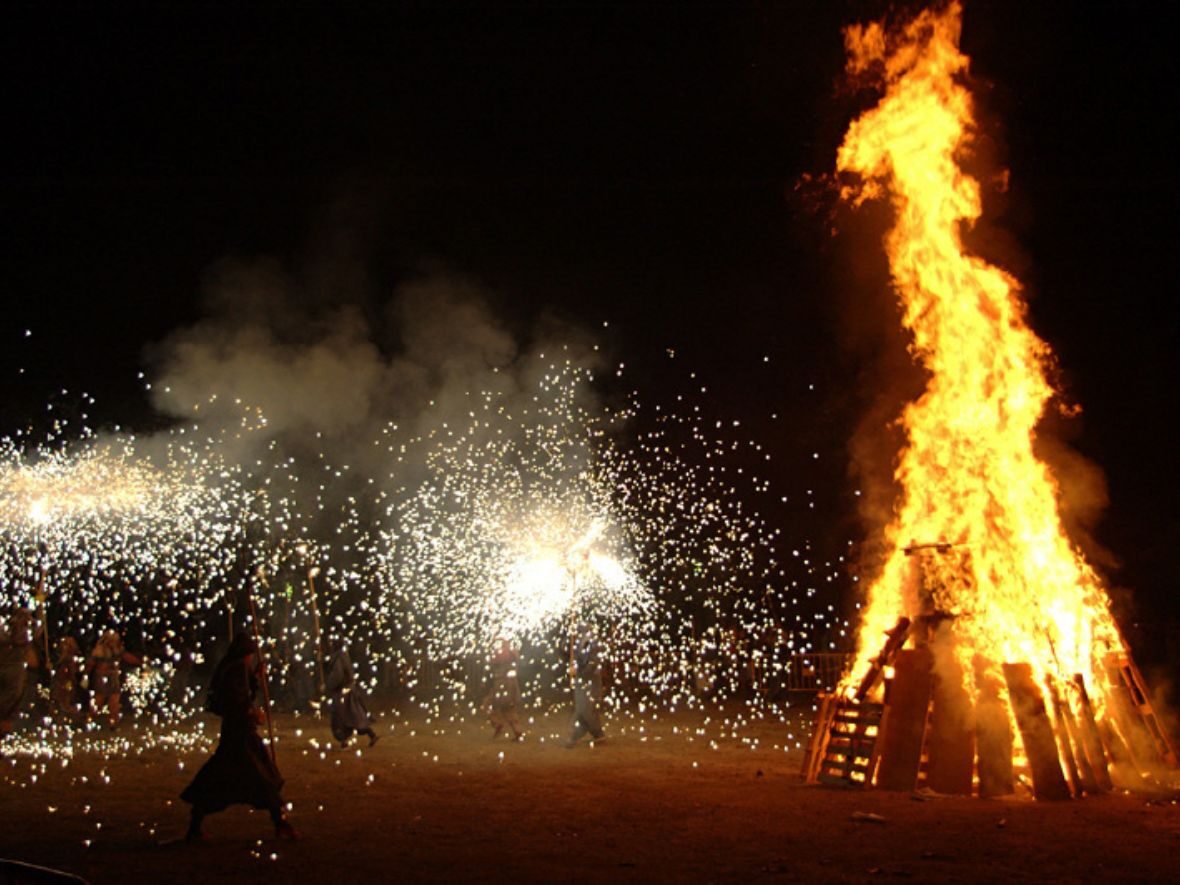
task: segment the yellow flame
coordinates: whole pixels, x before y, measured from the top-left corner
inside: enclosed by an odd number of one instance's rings
[[[975,127],[972,97],[962,81],[969,60],[959,49],[961,7],[955,3],[922,13],[896,33],[878,24],[848,28],[845,36],[851,74],[877,74],[885,90],[880,102],[852,123],[838,152],[837,169],[854,180],[842,193],[852,203],[887,195],[896,218],[884,242],[913,357],[929,372],[925,393],[905,407],[901,420],[907,437],[894,474],[902,492],[885,538],[891,553],[867,595],[855,672],[862,672],[898,616],[944,615],[969,686],[980,670],[995,673],[1002,662],[1028,662],[1040,680],[1053,673],[1064,679],[1081,672],[1091,681],[1101,654],[1122,647],[1101,582],[1065,534],[1058,509],[1058,487],[1050,470],[1033,452],[1037,425],[1054,391],[1046,375],[1050,348],[1030,330],[1018,281],[1008,273],[965,251],[962,234],[981,216],[981,187],[957,162]]]

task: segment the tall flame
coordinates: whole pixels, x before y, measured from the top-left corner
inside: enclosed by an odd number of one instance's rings
[[[855,671],[862,670],[900,614],[945,617],[969,684],[1005,662],[1029,662],[1040,680],[1084,674],[1091,683],[1102,654],[1123,647],[1101,581],[1064,532],[1058,508],[1059,488],[1049,468],[1033,451],[1037,425],[1054,391],[1047,377],[1050,348],[1029,329],[1018,280],[965,250],[962,233],[981,216],[981,185],[958,165],[959,154],[969,143],[975,127],[972,97],[962,81],[970,60],[959,50],[961,6],[956,2],[921,14],[895,33],[877,23],[849,28],[845,33],[849,73],[879,75],[885,92],[879,103],[852,123],[838,152],[837,168],[857,181],[842,193],[853,204],[887,195],[896,218],[884,242],[912,353],[929,374],[924,394],[905,407],[901,420],[907,440],[895,470],[901,494],[885,536],[890,555],[868,593]]]

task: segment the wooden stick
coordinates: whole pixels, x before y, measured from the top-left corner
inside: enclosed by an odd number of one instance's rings
[[[265,656],[263,654],[253,593],[250,588],[250,582],[247,582],[247,595],[251,616],[251,620],[259,661],[259,665],[264,703],[264,711],[266,718],[271,759],[277,768],[274,730],[268,683],[268,676]]]
[[[40,575],[37,593],[38,605],[40,614],[45,658],[44,659],[44,668],[47,673],[52,673],[52,665],[50,649],[49,626],[47,613],[46,570],[44,563],[40,563]]]
[[[321,633],[317,596],[314,581],[314,567],[308,567],[307,572],[307,580],[310,596],[313,618],[313,637],[318,679],[318,690],[320,697],[320,704],[322,709],[325,692],[325,677]]]
[[[1073,797],[1080,797],[1085,790],[1085,781],[1073,745],[1072,734],[1068,725],[1065,708],[1052,677],[1049,677],[1047,685],[1054,716],[1055,731],[1061,760],[1064,764],[1064,771]],[[1096,788],[1089,791],[1096,792]]]
[[[1083,673],[1074,674],[1073,683],[1078,697],[1080,713],[1080,728],[1083,745],[1100,790],[1109,792],[1113,787],[1109,772],[1107,758],[1101,735],[1087,690]]]
[[[1034,678],[1031,665],[1024,663],[1011,664],[1005,663],[1002,668],[1009,691],[1009,698],[1022,738],[1033,782],[1034,798],[1048,800],[1068,800],[1072,795],[1062,771],[1058,746],[1041,691]]]
[[[908,636],[911,623],[910,619],[904,616],[899,618],[894,628],[886,633],[887,639],[879,655],[872,661],[855,694],[855,700],[862,701],[866,699],[879,680],[886,667],[889,666],[902,648]]]

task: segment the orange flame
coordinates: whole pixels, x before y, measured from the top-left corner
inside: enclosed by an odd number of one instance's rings
[[[879,76],[885,92],[879,103],[852,123],[838,152],[837,168],[857,181],[841,194],[854,204],[887,195],[896,218],[884,241],[913,356],[928,372],[926,391],[900,417],[907,439],[894,474],[902,492],[885,536],[890,555],[868,592],[854,672],[862,672],[899,615],[944,617],[969,687],[1005,662],[1027,662],[1041,684],[1050,676],[1065,682],[1080,672],[1094,686],[1103,654],[1123,648],[1101,581],[1064,532],[1058,508],[1058,487],[1050,469],[1033,453],[1037,425],[1054,391],[1045,373],[1051,350],[1028,328],[1019,282],[1007,272],[965,252],[962,235],[981,215],[980,184],[959,167],[958,155],[971,140],[975,124],[971,94],[961,81],[970,61],[959,49],[961,7],[957,2],[922,13],[896,33],[877,23],[845,30],[849,72]]]

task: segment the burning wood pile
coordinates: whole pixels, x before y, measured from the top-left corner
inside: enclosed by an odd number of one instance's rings
[[[1106,587],[1062,526],[1060,481],[1037,453],[1037,430],[1047,406],[1065,407],[1050,382],[1051,349],[1029,328],[1019,280],[964,248],[963,236],[982,215],[983,187],[960,167],[976,131],[972,96],[966,85],[969,60],[959,50],[961,7],[953,1],[891,28],[880,23],[850,27],[845,33],[850,78],[880,90],[880,101],[852,123],[836,158],[842,196],[854,205],[885,197],[893,209],[893,224],[883,240],[911,354],[926,374],[926,388],[898,418],[907,438],[895,466],[896,502],[883,537],[888,554],[867,591],[855,664],[839,690],[823,699],[803,774],[810,780],[906,790],[924,786],[939,792],[996,796],[1014,793],[1023,782],[1037,798],[1052,799],[1142,785],[1176,767],[1176,758],[1112,615]]]
[[[1049,676],[1045,692],[1028,662],[1000,664],[1001,679],[987,676],[988,662],[975,660],[977,695],[973,699],[950,644],[955,642],[950,615],[931,609],[913,619],[900,617],[855,687],[820,696],[815,727],[804,759],[803,778],[827,784],[906,791],[928,789],[938,793],[995,797],[1013,794],[1023,785],[1038,799],[1066,799],[1121,789],[1159,788],[1178,765],[1174,747],[1154,711],[1141,675],[1128,654],[1112,652],[1104,656],[1098,690],[1105,703],[1100,713],[1093,704],[1086,674],[1078,673],[1061,682]]]

